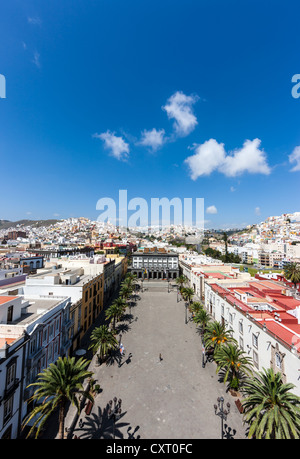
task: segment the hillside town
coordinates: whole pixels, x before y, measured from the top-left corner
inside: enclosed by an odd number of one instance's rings
[[[151,281],[167,286],[169,292],[175,288],[178,302],[183,291],[179,286],[192,290],[192,303],[200,303],[210,317],[230,330],[239,347],[251,358],[257,371],[269,368],[281,373],[284,382],[293,384],[295,394],[300,397],[300,278],[288,276],[286,267],[300,263],[300,212],[276,217],[270,217],[265,221],[231,234],[225,238],[223,233],[207,230],[201,243],[189,245],[176,228],[145,233],[135,230],[123,229],[84,218],[71,218],[43,226],[17,223],[0,231],[0,420],[0,438],[19,438],[22,434],[22,423],[32,408],[31,398],[35,392],[33,384],[40,373],[60,357],[81,355],[86,337],[99,321],[104,324],[104,313],[114,300],[129,273],[134,276],[139,292]],[[229,263],[225,256],[231,253],[239,257]],[[187,300],[185,314],[194,314]]]

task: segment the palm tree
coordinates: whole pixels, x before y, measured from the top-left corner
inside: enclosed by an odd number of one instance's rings
[[[268,439],[298,439],[300,435],[300,398],[290,392],[295,386],[290,383],[283,384],[281,372],[274,373],[273,368],[264,369],[252,378],[245,382],[242,389],[243,393],[246,397],[242,402],[245,419],[249,426],[248,438],[254,437],[259,439],[263,438]]]
[[[116,299],[113,304],[117,305],[120,309],[120,311],[124,312],[126,309],[126,305],[127,307],[126,301],[121,297],[120,297]]]
[[[205,344],[205,348],[213,348],[214,352],[225,343],[231,342],[235,342],[234,338],[231,335],[232,330],[228,329],[227,331],[225,325],[217,321],[214,321],[207,324],[204,336]]]
[[[119,320],[123,313],[124,312],[123,305],[122,306],[115,301],[115,302],[110,305],[106,311],[105,315],[106,319],[110,319],[109,320],[113,319],[113,329],[115,329],[115,326],[116,320]]]
[[[225,383],[229,378],[229,388],[237,390],[240,388],[241,382],[245,377],[245,375],[249,375],[252,374],[252,359],[246,355],[244,351],[235,344],[231,343],[227,343],[226,345],[220,347],[215,351],[214,355],[214,359],[217,364],[217,374],[220,370],[224,370],[224,375],[223,382]]]
[[[187,281],[187,280],[186,276],[182,275],[181,275],[176,278],[176,282],[179,286],[180,292],[183,286]]]
[[[43,426],[52,413],[58,408],[59,410],[59,435],[60,439],[64,439],[64,424],[66,407],[68,402],[75,406],[80,414],[80,402],[78,396],[83,395],[91,401],[93,401],[93,397],[91,393],[83,390],[83,384],[86,378],[91,377],[93,373],[85,369],[89,363],[86,359],[80,358],[76,361],[74,357],[59,357],[56,363],[52,363],[38,375],[38,380],[27,387],[38,386],[31,399],[32,401],[39,402],[32,411],[28,414],[23,423],[23,428],[27,425],[29,421],[36,417],[36,418],[28,433],[27,437],[31,436],[37,427],[35,438],[37,438]]]
[[[300,281],[300,264],[295,262],[291,263],[289,263],[285,266],[284,271],[285,277],[293,283],[294,283],[295,288],[297,287],[297,283],[299,283]]]
[[[127,273],[127,274],[124,280],[121,285],[122,286],[128,286],[132,288],[136,285],[137,281],[137,276],[131,273]]]
[[[117,340],[112,332],[109,330],[107,325],[101,325],[93,330],[91,337],[91,344],[88,349],[92,349],[94,354],[99,350],[98,358],[102,361],[107,354],[113,349],[117,348],[118,344]]]
[[[203,305],[199,302],[193,302],[190,308],[193,313],[193,314],[197,314],[199,311],[203,309]]]
[[[127,300],[131,294],[133,290],[134,289],[130,286],[126,284],[125,285],[124,284],[120,290],[120,294],[123,299]]]
[[[211,320],[211,317],[207,311],[203,308],[196,313],[193,319],[193,320],[196,324],[200,324],[202,328],[201,333],[201,335],[203,335],[206,328],[207,323]]]
[[[194,295],[194,290],[192,288],[188,287],[182,289],[182,295],[185,301],[188,301],[190,307],[192,299]]]
[[[129,280],[128,279],[132,282],[134,282],[137,278],[137,276],[135,274],[131,273],[127,273],[125,279],[125,280]]]

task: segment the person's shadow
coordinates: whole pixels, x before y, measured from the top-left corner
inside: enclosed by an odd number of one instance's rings
[[[128,364],[131,363],[132,353],[130,352],[127,358],[124,362],[121,363],[122,355],[121,358],[119,362],[119,365],[118,366],[120,367],[124,365],[124,363]]]

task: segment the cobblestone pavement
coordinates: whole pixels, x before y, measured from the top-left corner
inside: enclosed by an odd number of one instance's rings
[[[195,324],[190,321],[185,324],[185,306],[183,301],[178,301],[175,285],[169,294],[167,283],[158,282],[144,282],[144,292],[140,292],[135,306],[130,309],[134,320],[129,321],[129,317],[119,325],[123,328],[121,341],[125,348],[125,354],[120,362],[114,360],[100,366],[92,365],[95,377],[103,390],[96,397],[91,413],[87,416],[83,410],[72,431],[73,437],[86,438],[120,438],[163,439],[219,439],[221,435],[221,418],[216,415],[213,407],[219,396],[224,396],[225,403],[230,402],[231,410],[224,424],[228,436],[234,438],[245,438],[245,429],[242,423],[242,416],[237,409],[234,397],[227,393],[224,384],[218,381],[215,362],[208,363],[202,368],[201,340]],[[107,408],[108,401],[115,397],[122,399],[122,413],[120,419],[116,421],[114,431],[112,419],[108,419]],[[66,425],[71,426],[72,408],[66,419]]]

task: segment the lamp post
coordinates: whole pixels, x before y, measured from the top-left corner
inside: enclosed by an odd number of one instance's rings
[[[114,397],[113,401],[111,400],[109,401],[108,418],[111,419],[112,417],[113,421],[113,439],[115,439],[115,425],[116,421],[120,418],[122,410],[121,409],[122,400],[121,399],[117,400],[117,397]],[[113,407],[113,403],[114,401],[114,405]]]
[[[218,400],[217,398],[218,405],[215,404],[214,406],[215,412],[216,415],[220,416],[221,420],[221,438],[223,439],[224,434],[224,430],[223,426],[224,422],[227,418],[227,416],[230,412],[230,405],[229,401],[226,405],[227,407],[227,411],[223,406],[224,402],[224,398],[222,397],[218,397]],[[216,411],[219,409],[219,412]]]
[[[202,339],[202,368],[205,368],[205,347]]]

